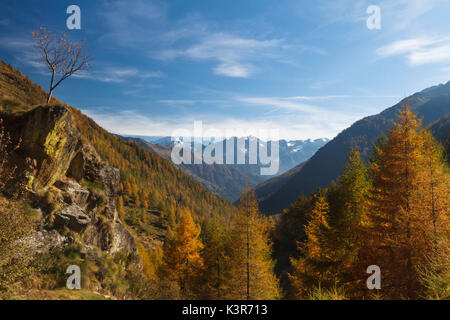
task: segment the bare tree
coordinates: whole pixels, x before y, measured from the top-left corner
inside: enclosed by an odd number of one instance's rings
[[[51,78],[50,87],[47,98],[47,104],[51,100],[54,89],[63,81],[72,75],[82,70],[87,70],[90,66],[89,62],[90,58],[86,55],[84,47],[84,39],[80,42],[74,42],[68,39],[64,31],[60,36],[56,33],[49,30],[45,27],[42,27],[38,30],[33,32],[32,34],[42,59],[42,62],[47,65],[52,74]],[[58,75],[60,76],[59,80],[55,79]]]

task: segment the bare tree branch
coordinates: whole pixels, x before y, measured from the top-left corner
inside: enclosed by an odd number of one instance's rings
[[[84,47],[84,41],[76,42],[69,40],[63,31],[60,36],[44,27],[41,27],[40,29],[32,33],[37,48],[41,56],[42,61],[52,73],[49,90],[47,98],[47,103],[50,102],[54,89],[63,81],[74,74],[82,70],[87,70],[90,66],[90,59],[85,52]],[[60,76],[59,80],[55,81],[56,74]]]

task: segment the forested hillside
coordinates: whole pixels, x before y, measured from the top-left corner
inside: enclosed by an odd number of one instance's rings
[[[350,127],[346,129],[323,147],[296,173],[277,191],[259,197],[261,210],[267,214],[279,213],[296,200],[300,193],[307,195],[315,192],[320,188],[326,187],[342,173],[345,165],[346,156],[352,148],[357,148],[360,152],[363,159],[367,160],[370,155],[373,145],[380,135],[384,134],[395,119],[396,115],[402,104],[407,103],[422,119],[425,126],[430,124],[448,114],[450,110],[450,81],[446,84],[428,88],[405,99],[396,105],[385,110],[378,115],[370,116],[356,122]]]
[[[405,106],[397,115],[397,119],[383,138],[379,139],[371,154],[371,161],[364,162],[358,150],[354,149],[348,156],[343,174],[327,187],[307,197],[302,196],[282,213],[274,234],[274,253],[276,260],[276,270],[287,297],[294,299],[435,299],[450,299],[449,241],[449,171],[444,158],[442,146],[436,141],[428,130],[423,130],[421,121]],[[367,268],[372,265],[379,267],[381,271],[381,286],[376,290],[368,290],[365,277]]]

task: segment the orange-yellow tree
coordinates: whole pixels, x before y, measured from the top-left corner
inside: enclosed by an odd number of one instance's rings
[[[369,215],[365,238],[365,247],[362,253],[362,259],[368,265],[374,264],[380,266],[382,274],[382,293],[391,298],[418,298],[423,290],[418,275],[418,267],[427,265],[426,257],[432,252],[437,233],[442,231],[441,227],[445,225],[445,203],[448,199],[448,186],[446,191],[444,185],[448,185],[448,175],[443,175],[443,162],[439,160],[436,152],[433,148],[431,136],[422,130],[421,123],[406,105],[399,112],[397,121],[389,131],[385,142],[376,148],[376,157],[371,166],[373,185]]]
[[[306,239],[299,244],[300,258],[292,259],[293,271],[290,276],[291,282],[296,292],[296,297],[301,299],[313,297],[318,298],[316,293],[337,292],[333,290],[339,287],[339,295],[329,295],[328,298],[342,298],[343,289],[353,296],[357,296],[356,289],[363,280],[365,269],[362,271],[359,261],[361,242],[359,231],[367,215],[370,184],[366,168],[357,150],[351,150],[343,173],[339,178],[337,183],[332,183],[326,191],[319,191],[315,198],[315,204],[308,217],[309,221],[305,228]]]
[[[418,268],[421,283],[425,286],[425,292],[424,296],[431,299],[450,299],[450,248],[449,207],[450,203],[449,190],[450,174],[447,166],[443,147],[437,142],[429,131],[423,131],[424,148],[421,157],[421,173],[419,177],[419,189],[417,203],[419,208],[424,214],[423,232],[427,235],[428,240],[433,249],[431,254],[426,255],[426,263]]]
[[[357,294],[355,289],[360,289],[363,282],[365,283],[365,268],[362,268],[359,262],[360,251],[362,245],[359,231],[365,222],[368,210],[369,194],[371,186],[366,167],[360,156],[359,151],[353,149],[349,154],[343,174],[339,178],[335,187],[332,186],[328,189],[327,196],[330,206],[329,223],[331,231],[329,236],[328,249],[330,252],[330,265],[333,284],[345,287],[348,294],[352,296]]]
[[[443,147],[435,140],[430,131],[426,130],[422,132],[423,146],[423,150],[421,154],[420,169],[420,173],[418,181],[418,196],[417,203],[421,210],[427,213],[426,217],[428,221],[423,226],[427,234],[433,237],[434,245],[437,246],[437,243],[444,233],[448,234],[449,230],[448,220],[449,216],[449,206],[450,202],[449,193],[449,184],[450,178],[448,168],[445,163],[445,159]]]
[[[273,263],[271,259],[271,246],[269,242],[268,231],[268,224],[264,217],[259,213],[258,205],[255,194],[247,187],[240,199],[238,212],[233,218],[231,229],[231,255],[232,265],[230,284],[230,294],[229,298],[253,300],[258,299],[277,299],[279,296],[278,282],[273,272]]]
[[[201,229],[194,223],[189,209],[184,208],[179,211],[179,218],[175,233],[172,238],[168,240],[164,248],[163,265],[162,270],[164,275],[170,280],[177,282],[183,294],[190,297],[198,288],[197,282],[204,265],[204,263],[200,253],[203,248],[203,244],[199,238]]]
[[[203,228],[203,239],[205,247],[202,251],[202,255],[205,265],[205,270],[202,279],[204,282],[203,297],[209,299],[223,299],[229,297],[230,289],[229,283],[231,276],[233,262],[231,258],[231,250],[232,246],[229,225],[223,217],[217,216],[205,221]]]
[[[291,260],[294,271],[290,275],[291,283],[295,290],[297,298],[302,299],[306,298],[308,292],[312,287],[322,285],[329,277],[330,252],[328,250],[329,239],[331,230],[328,221],[329,217],[329,205],[323,194],[318,193],[315,204],[310,216],[310,220],[305,228],[306,240],[299,244],[299,249],[302,255],[300,258]]]

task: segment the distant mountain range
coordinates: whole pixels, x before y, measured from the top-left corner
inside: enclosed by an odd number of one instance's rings
[[[295,140],[279,140],[280,166],[278,174],[281,174],[287,171],[310,158],[318,149],[327,143],[330,139],[324,138],[319,139]],[[144,136],[134,136],[134,138],[140,138],[154,145],[158,145],[166,147],[173,147],[175,143],[172,139],[172,137],[164,136],[152,136],[148,137]],[[214,142],[214,138],[203,138],[202,141],[203,148],[213,143],[221,143],[219,142]],[[254,137],[245,138],[247,148],[248,146],[248,139],[258,139]],[[225,152],[224,157],[226,156],[226,147],[224,147]],[[194,137],[192,140],[201,140]],[[238,138],[230,138],[234,140]]]
[[[180,164],[178,167],[212,192],[221,196],[233,202],[239,198],[246,185],[253,187],[264,181],[273,177],[261,175],[261,167],[265,167],[261,163],[255,164],[248,164],[248,153],[246,152],[247,159],[246,164],[215,164],[209,165],[204,163],[200,164]],[[279,140],[279,154],[280,162],[278,174],[281,174],[291,169],[310,158],[319,148],[326,144],[329,140],[325,138],[313,140]],[[150,137],[141,137],[121,137],[129,141],[132,141],[152,152],[170,161],[172,148],[175,142],[169,137],[156,136]],[[196,150],[193,153],[194,157],[200,157],[200,153],[209,145],[212,143],[213,139],[203,139],[202,144],[202,150]],[[247,138],[232,138],[235,146],[237,139],[243,139],[247,150],[249,146],[249,142],[258,138],[253,137]],[[214,142],[218,146],[224,149],[224,163],[227,155],[226,141]],[[191,150],[195,149],[192,143],[188,146]],[[268,144],[270,149],[271,144],[270,141]]]
[[[399,103],[385,110],[379,114],[364,118],[356,122],[350,127],[342,132],[318,151],[310,160],[300,166],[294,168],[283,175],[264,182],[255,188],[257,196],[260,202],[260,210],[266,214],[274,214],[279,213],[286,208],[298,198],[300,194],[307,195],[327,186],[342,173],[348,153],[353,148],[359,149],[363,158],[367,159],[371,153],[372,147],[377,138],[386,131],[396,117],[398,111],[404,103],[409,104],[410,108],[422,118],[425,126],[432,124],[432,130],[437,138],[442,142],[446,141],[449,137],[450,87],[450,82],[431,87],[406,98]]]

